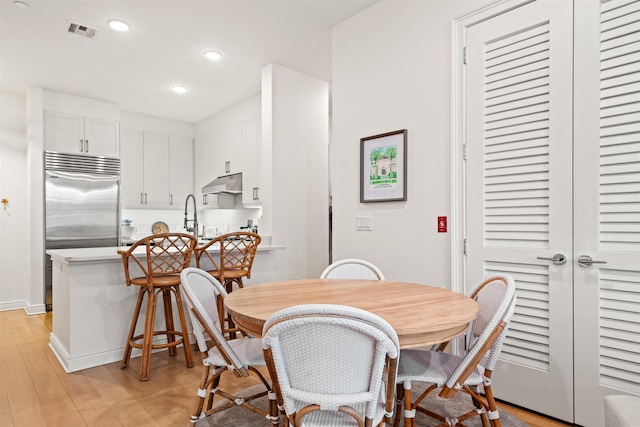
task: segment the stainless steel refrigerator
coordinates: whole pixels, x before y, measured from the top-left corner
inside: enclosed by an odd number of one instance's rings
[[[45,250],[52,249],[119,246],[120,216],[120,207],[119,202],[121,163],[120,159],[52,152],[45,153]],[[44,257],[45,267],[45,303],[48,311],[52,309],[52,259],[45,253]]]

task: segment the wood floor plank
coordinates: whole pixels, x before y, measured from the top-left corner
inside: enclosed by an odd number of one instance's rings
[[[192,410],[203,369],[199,351],[194,351],[195,367],[187,369],[184,362],[184,353],[180,351],[175,357],[169,357],[166,351],[152,355],[150,381],[138,382],[139,358],[133,358],[128,369],[120,369],[119,362],[67,374],[48,346],[52,314],[29,316],[22,310],[0,312],[0,330],[2,334],[0,341],[0,423],[2,427],[55,427],[64,426],[81,427],[86,426],[93,427],[156,426],[163,427],[186,426]],[[508,405],[499,406],[534,427],[562,427],[567,425]],[[220,387],[234,392],[260,383],[256,377],[237,378],[230,372],[224,374]],[[264,367],[263,374],[268,373]]]
[[[48,425],[42,406],[36,392],[36,384],[34,384],[20,350],[26,339],[24,335],[27,330],[24,320],[9,314],[0,325],[3,332],[0,349],[0,368],[5,385],[6,394],[12,421],[14,426],[41,426]]]
[[[19,349],[30,377],[36,386],[35,390],[46,418],[50,425],[71,426],[86,424],[62,384],[59,378],[47,363],[45,351],[49,352],[48,348],[42,345],[43,336],[39,334],[34,335],[28,323],[33,323],[33,319],[27,319],[23,333],[24,341]]]

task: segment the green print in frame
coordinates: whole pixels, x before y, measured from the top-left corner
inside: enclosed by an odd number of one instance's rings
[[[360,157],[360,203],[395,201],[407,201],[407,187],[406,183],[407,169],[406,165],[407,161],[407,129],[361,138]]]

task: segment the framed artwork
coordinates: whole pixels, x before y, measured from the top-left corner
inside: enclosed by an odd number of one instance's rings
[[[360,203],[396,201],[407,201],[407,129],[387,133],[361,138],[360,157]]]

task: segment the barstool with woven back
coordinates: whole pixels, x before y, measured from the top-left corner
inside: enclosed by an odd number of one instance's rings
[[[261,241],[261,237],[255,233],[243,231],[238,231],[220,235],[206,244],[195,249],[197,267],[206,270],[224,286],[227,293],[232,293],[235,284],[239,289],[243,287],[243,277],[250,278],[252,266],[258,246]],[[230,315],[227,315],[225,320],[224,307],[219,299],[218,308],[220,325],[223,335],[228,333],[230,339],[234,339],[240,330],[234,325]],[[211,263],[213,269],[203,267],[206,258]],[[211,250],[219,248],[218,256]]]
[[[188,368],[194,367],[191,347],[189,343],[187,324],[179,287],[181,283],[180,276],[181,271],[189,266],[197,241],[192,235],[181,233],[163,233],[144,238],[136,242],[127,250],[119,250],[123,260],[127,286],[135,285],[140,287],[127,340],[121,367],[125,368],[129,365],[132,349],[137,348],[142,350],[140,373],[140,381],[148,381],[150,374],[150,363],[152,350],[167,348],[171,357],[176,354],[176,347],[182,343]],[[154,327],[157,299],[162,294],[166,330],[156,331]],[[143,334],[134,335],[145,296],[147,298],[145,320]],[[175,299],[181,330],[175,330],[172,305],[172,294]],[[165,335],[167,342],[153,343],[153,338],[158,335]]]

